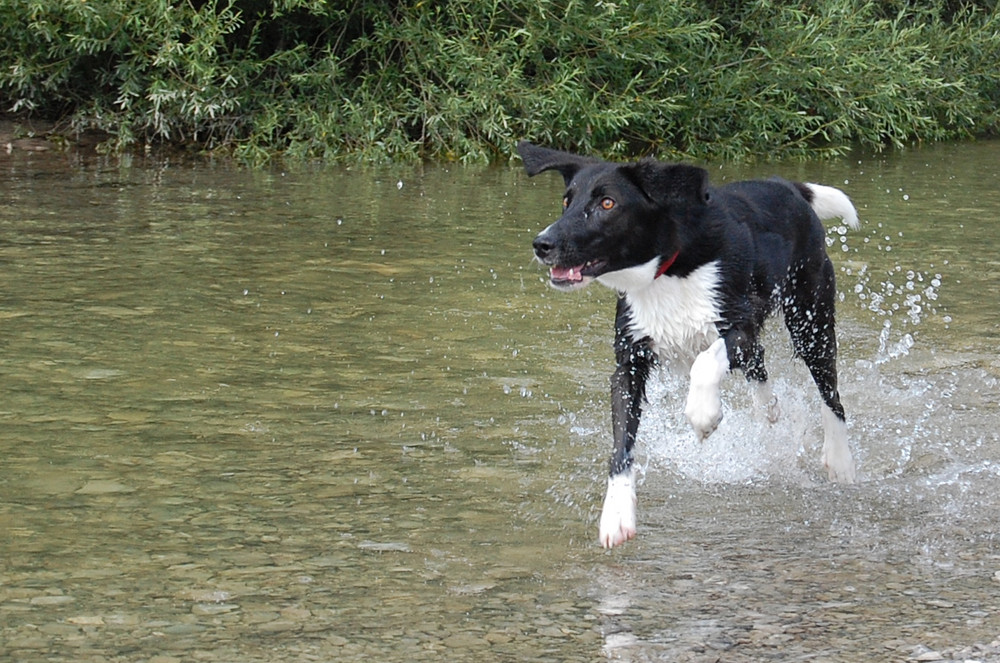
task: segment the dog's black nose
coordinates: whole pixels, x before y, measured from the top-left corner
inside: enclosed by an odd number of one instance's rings
[[[540,260],[544,261],[545,259],[555,248],[554,243],[547,239],[543,233],[536,237],[533,242],[533,246],[536,257]]]

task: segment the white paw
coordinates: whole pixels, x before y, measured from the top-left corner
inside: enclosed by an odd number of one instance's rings
[[[697,356],[690,371],[691,381],[685,408],[685,416],[700,440],[704,440],[715,431],[722,419],[722,407],[720,389],[721,380],[729,369],[729,365],[724,340],[719,338],[708,349]]]
[[[856,482],[856,470],[854,461],[850,450],[846,444],[841,446],[831,446],[825,444],[823,452],[823,463],[828,472],[829,480],[838,483],[850,484]]]
[[[823,406],[824,442],[822,458],[830,480],[834,482],[848,484],[856,482],[856,468],[849,445],[847,435],[846,423],[834,414],[828,407]]]
[[[606,548],[611,548],[635,537],[636,533],[636,507],[637,501],[634,483],[634,476],[630,473],[609,477],[608,487],[600,521],[600,544]]]
[[[722,419],[721,398],[718,388],[714,389],[692,385],[689,392],[685,409],[685,416],[695,432],[699,440],[704,440],[716,430]]]

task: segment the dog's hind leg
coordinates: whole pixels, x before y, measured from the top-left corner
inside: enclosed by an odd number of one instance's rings
[[[835,289],[832,263],[825,257],[818,280],[808,277],[804,270],[791,280],[790,296],[785,299],[784,307],[785,321],[791,335],[794,349],[805,362],[820,392],[823,403],[823,421],[824,433],[823,462],[831,480],[843,483],[854,483],[856,476],[856,469],[849,445],[844,410],[840,400],[836,364],[837,348],[834,311]]]
[[[611,380],[612,419],[614,436],[614,446],[610,462],[608,486],[600,520],[599,539],[604,547],[611,548],[633,538],[636,533],[636,512],[637,500],[635,488],[636,480],[632,454],[645,397],[645,387],[655,356],[647,341],[632,341],[628,331],[631,315],[627,302],[621,297],[617,305],[615,349],[617,366]]]

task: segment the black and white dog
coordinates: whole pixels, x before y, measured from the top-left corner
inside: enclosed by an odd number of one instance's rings
[[[566,180],[562,216],[533,240],[536,259],[551,268],[551,285],[564,291],[583,287],[595,279],[619,292],[614,341],[617,366],[610,383],[614,442],[608,487],[600,523],[600,543],[610,548],[636,536],[636,499],[632,452],[644,402],[646,382],[657,359],[691,375],[684,414],[700,440],[710,435],[721,422],[720,382],[729,370],[740,368],[754,388],[754,400],[773,423],[779,413],[768,382],[760,336],[765,317],[777,310],[782,313],[796,353],[805,361],[823,399],[823,461],[831,480],[852,483],[856,477],[837,382],[834,318],[835,272],[825,249],[825,231],[820,219],[841,218],[851,228],[858,228],[857,212],[846,194],[833,187],[774,179],[709,186],[707,170],[693,166],[646,159],[635,163],[612,163],[520,142],[518,149],[528,176],[555,169]]]

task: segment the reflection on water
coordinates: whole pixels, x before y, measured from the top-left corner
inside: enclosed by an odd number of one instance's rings
[[[0,500],[0,656],[14,660],[414,660],[418,659],[751,661],[768,660],[1000,660],[1000,551],[997,546],[1000,397],[996,297],[1000,281],[993,225],[1000,212],[1000,143],[975,143],[832,163],[717,170],[716,181],[770,173],[845,186],[862,211],[862,230],[828,235],[839,273],[842,389],[863,482],[848,488],[827,484],[819,465],[819,403],[804,368],[792,359],[779,325],[772,325],[767,348],[784,418],[773,428],[752,419],[740,377],[729,380],[724,425],[703,445],[696,444],[681,420],[677,389],[664,377],[640,433],[644,468],[638,540],[608,554],[595,544],[609,443],[606,393],[613,294],[598,287],[570,295],[550,291],[530,257],[530,240],[558,211],[558,179],[529,181],[516,170],[427,169],[246,171],[217,166],[76,162],[68,156],[3,156],[0,219],[0,378],[3,382]]]

